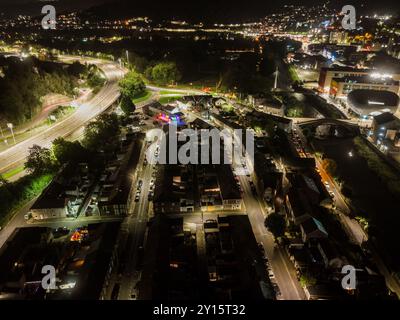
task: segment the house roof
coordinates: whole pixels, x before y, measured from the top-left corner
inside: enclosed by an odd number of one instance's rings
[[[294,217],[300,217],[307,214],[311,216],[312,210],[312,209],[309,203],[305,197],[300,195],[298,191],[300,190],[291,189],[288,194],[289,201],[293,212]]]
[[[312,217],[303,222],[301,225],[303,229],[306,234],[309,234],[315,231],[319,231],[327,236],[328,236],[328,233],[321,222],[315,218]]]
[[[241,199],[241,196],[240,191],[235,181],[230,165],[229,165],[224,164],[220,165],[216,171],[218,179],[221,195],[223,200],[234,199]]]

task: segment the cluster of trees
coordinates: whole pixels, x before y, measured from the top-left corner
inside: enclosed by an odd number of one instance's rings
[[[4,224],[11,213],[21,207],[25,203],[31,199],[39,195],[49,183],[54,176],[50,173],[42,175],[27,175],[21,178],[14,182],[8,182],[0,176],[0,225]]]
[[[93,152],[97,153],[101,152],[102,153],[115,149],[115,142],[117,138],[120,134],[120,122],[118,116],[114,113],[110,114],[103,114],[99,116],[96,120],[91,122],[85,127],[84,136],[82,143],[83,147],[93,153]]]
[[[357,137],[353,139],[357,152],[357,154],[364,158],[367,162],[369,168],[377,174],[386,184],[390,192],[397,197],[400,196],[400,179],[399,175],[376,154],[366,143],[361,137]]]
[[[141,75],[135,72],[136,71],[131,71],[126,74],[124,78],[119,81],[120,90],[121,94],[122,97],[126,97],[132,100],[136,98],[144,93],[146,89],[146,86]]]
[[[283,103],[285,107],[285,112],[286,116],[291,117],[305,117],[306,115],[306,105],[301,101],[291,94],[282,94],[281,96]]]
[[[120,80],[119,84],[121,93],[120,106],[123,112],[127,115],[134,111],[136,107],[132,100],[141,96],[146,93],[146,86],[142,77],[138,73],[134,71],[129,71],[124,78]]]
[[[71,96],[74,92],[74,88],[78,85],[78,81],[86,72],[86,67],[77,63],[71,65],[65,68],[62,64],[51,62],[44,62],[32,57],[28,58],[22,62],[18,58],[0,58],[0,65],[7,66],[3,69],[4,77],[0,78],[0,117],[8,121],[15,123],[21,123],[31,118],[41,110],[41,97],[49,93],[57,93]]]
[[[175,62],[160,62],[153,65],[148,66],[145,71],[146,78],[155,83],[159,85],[169,85],[174,84],[180,80],[181,80],[182,76]]]
[[[308,273],[303,273],[300,277],[300,285],[303,287],[313,286],[317,283],[317,279],[311,274],[307,272]]]
[[[273,72],[274,62],[266,57],[264,61],[262,59],[258,69],[257,64],[260,58],[256,53],[247,53],[242,55],[237,59],[226,66],[224,71],[221,74],[217,86],[217,90],[228,91],[232,91],[243,94],[256,94],[269,92],[274,82],[270,76]]]
[[[54,140],[51,149],[35,145],[30,148],[25,167],[29,173],[38,176],[55,172],[67,164],[76,164],[80,162],[87,162],[96,166],[102,161],[101,157],[108,152],[115,150],[116,146],[115,141],[120,133],[120,121],[117,115],[113,113],[111,114],[102,114],[96,120],[89,123],[85,128],[84,137],[82,141],[68,141],[62,138],[58,138]]]
[[[35,145],[30,148],[25,167],[30,173],[15,182],[8,182],[0,176],[0,218],[0,225],[5,222],[10,213],[22,206],[22,205],[40,194],[53,178],[56,172],[67,164],[76,164],[80,162],[88,162],[91,167],[94,171],[101,170],[104,160],[104,156],[109,151],[115,151],[116,146],[115,140],[120,133],[120,127],[119,120],[116,114],[103,114],[87,126],[82,143],[78,141],[67,141],[61,137],[54,140],[51,149]]]
[[[137,54],[133,52],[129,52],[129,63],[133,70],[138,73],[143,75],[150,81],[155,83],[159,85],[168,85],[173,84],[181,80],[182,75],[175,61],[171,61],[150,61],[144,57]]]
[[[265,220],[265,225],[268,230],[273,234],[275,238],[278,238],[283,236],[285,232],[286,226],[285,218],[281,215],[278,213],[274,212],[267,216]]]
[[[120,106],[122,110],[125,114],[125,115],[129,115],[131,113],[135,111],[136,107],[135,105],[129,97],[123,96],[121,97]]]
[[[105,79],[105,78],[101,76],[101,72],[98,67],[94,65],[90,65],[88,68],[86,76],[87,80],[87,85],[91,88],[92,88],[94,93],[97,93],[104,84],[106,80]]]
[[[322,166],[323,168],[330,176],[335,177],[336,177],[337,169],[337,164],[335,161],[335,160],[328,158],[324,158],[322,161]]]

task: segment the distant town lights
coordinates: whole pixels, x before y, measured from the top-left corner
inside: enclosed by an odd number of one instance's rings
[[[377,72],[373,72],[375,73],[371,73],[370,76],[370,77],[375,78],[385,79],[388,78],[392,78],[394,77],[390,74],[385,74]]]

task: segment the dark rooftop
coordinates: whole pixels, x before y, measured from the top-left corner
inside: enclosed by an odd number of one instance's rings
[[[381,124],[382,124],[397,120],[397,119],[392,113],[388,112],[385,112],[379,115],[375,116],[374,115],[374,120],[378,125]]]

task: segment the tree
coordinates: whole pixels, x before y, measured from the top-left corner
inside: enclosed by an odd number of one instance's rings
[[[266,217],[265,221],[265,225],[273,234],[275,238],[277,238],[283,236],[285,231],[285,227],[286,225],[285,220],[283,216],[275,212],[271,214]]]
[[[172,84],[180,80],[181,78],[181,74],[179,71],[175,62],[161,62],[152,67],[150,73],[147,69],[147,74],[150,74],[151,80],[161,85]]]
[[[107,147],[108,143],[113,142],[120,132],[120,126],[118,116],[114,113],[110,114],[103,114],[99,116],[96,120],[89,123],[85,128],[83,144],[86,148],[92,151],[103,150]]]
[[[301,275],[300,279],[300,283],[302,287],[306,287],[315,285],[316,283],[316,278],[310,274],[309,273],[305,273]]]
[[[144,93],[146,88],[145,84],[141,76],[135,72],[133,71],[128,72],[125,77],[119,81],[120,90],[123,97],[124,96],[129,98],[132,100],[136,98],[138,96]]]
[[[6,187],[8,183],[8,181],[2,176],[4,175],[0,175],[0,188],[2,187]]]
[[[38,146],[39,145],[33,145],[29,150],[28,156],[24,166],[30,173],[39,174],[50,172],[54,169],[54,164],[52,156],[50,149]]]
[[[136,107],[135,105],[129,97],[123,96],[122,95],[120,106],[123,112],[127,115],[131,114],[130,113],[135,111]]]
[[[351,198],[353,196],[353,192],[351,187],[346,183],[345,182],[342,186],[341,191],[344,196],[348,198]]]
[[[59,166],[69,163],[77,163],[85,158],[85,150],[79,141],[70,142],[60,137],[54,140],[52,146],[52,150],[55,158]]]
[[[326,172],[333,177],[335,176],[337,168],[337,164],[336,163],[333,159],[327,158],[325,158],[322,162],[322,166]]]
[[[149,63],[149,61],[144,57],[142,57],[132,52],[129,52],[129,60],[130,62],[133,66],[135,71],[140,72],[138,73],[143,73],[146,69]]]
[[[76,61],[69,65],[68,70],[69,74],[70,74],[76,77],[79,77],[87,71],[86,68],[86,66],[82,64],[78,61]]]

